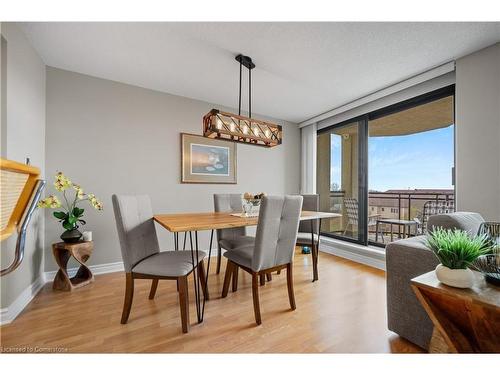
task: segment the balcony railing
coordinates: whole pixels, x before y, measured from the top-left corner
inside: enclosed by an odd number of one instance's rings
[[[423,208],[425,203],[429,201],[442,202],[447,202],[454,201],[454,191],[448,191],[440,192],[410,191],[406,192],[403,191],[399,192],[369,192],[368,197],[368,216],[384,218],[411,220],[418,219],[423,222]],[[349,219],[345,209],[343,200],[346,195],[346,191],[330,191],[330,210],[342,214],[343,219],[330,229],[340,234],[345,230],[345,226]],[[369,227],[369,234],[372,235],[375,228]],[[393,229],[400,229],[396,227]]]
[[[369,200],[369,207],[370,205],[370,199],[375,198],[380,198],[384,199],[397,200],[398,202],[397,209],[398,207],[398,219],[403,219],[402,215],[402,208],[407,208],[407,214],[404,219],[409,220],[413,219],[411,212],[412,202],[421,202],[422,204],[417,206],[423,206],[424,203],[428,201],[433,201],[437,202],[442,201],[446,201],[446,202],[454,200],[454,193],[447,193],[411,192],[407,193],[403,192],[369,192],[368,196]]]

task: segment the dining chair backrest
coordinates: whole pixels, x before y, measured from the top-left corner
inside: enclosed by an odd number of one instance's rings
[[[146,195],[113,195],[112,200],[114,212],[125,272],[130,272],[135,265],[145,258],[159,252],[159,245],[153,219],[153,215],[150,198]]]
[[[320,203],[318,194],[308,194],[306,195],[302,195],[303,199],[302,210],[307,211],[319,211],[319,203]],[[309,220],[307,221],[301,221],[299,224],[299,232],[310,233],[311,229],[311,222],[313,222],[314,233],[318,233],[319,220]]]
[[[240,213],[243,211],[242,198],[242,194],[214,194],[214,208],[215,212],[229,212],[233,213],[235,212]],[[217,229],[217,238],[219,241],[223,239],[229,240],[233,240],[240,236],[246,235],[246,231],[245,227],[237,227],[239,228]]]
[[[276,266],[290,263],[292,261],[296,242],[301,210],[302,208],[303,196],[266,196],[262,199],[256,235],[254,251],[252,261],[252,270],[256,272],[262,270],[268,269]]]

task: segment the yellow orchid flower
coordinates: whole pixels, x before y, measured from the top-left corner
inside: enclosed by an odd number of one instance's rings
[[[40,208],[48,208],[48,207],[46,199],[42,199],[37,203],[37,207]]]
[[[50,207],[51,208],[57,208],[61,207],[61,203],[57,197],[53,195],[51,195],[50,197],[49,195],[50,201],[49,205]]]
[[[54,183],[54,187],[59,191],[63,191],[72,186],[72,184],[70,180],[61,172],[58,172],[55,177],[56,177],[56,179]]]
[[[37,205],[40,208],[57,208],[61,207],[61,203],[57,197],[53,195],[47,197],[46,198],[39,201]]]
[[[83,190],[80,185],[74,184],[73,183],[73,187],[76,191],[77,197],[78,199],[82,199],[84,198],[84,194]]]

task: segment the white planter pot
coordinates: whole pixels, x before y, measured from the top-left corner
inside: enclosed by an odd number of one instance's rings
[[[451,269],[439,263],[435,270],[437,278],[439,281],[446,285],[458,288],[469,288],[473,286],[474,278],[473,272],[469,269]]]

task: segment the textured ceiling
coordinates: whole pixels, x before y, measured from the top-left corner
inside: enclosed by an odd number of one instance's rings
[[[238,81],[238,66],[233,57],[240,52],[251,56],[257,66],[252,72],[253,112],[295,122],[299,122],[424,71],[500,41],[500,23],[225,23],[22,23],[21,26],[47,65],[231,107],[237,107]],[[247,104],[245,75],[243,101],[245,110]]]

